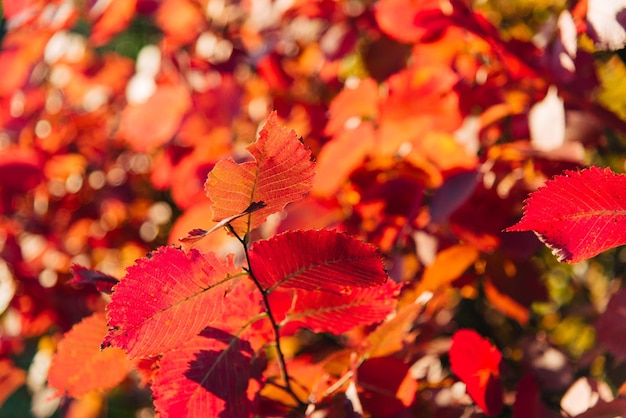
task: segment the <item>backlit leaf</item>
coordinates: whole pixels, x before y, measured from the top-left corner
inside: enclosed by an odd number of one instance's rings
[[[310,153],[298,139],[295,133],[278,124],[278,119],[275,111],[270,116],[260,133],[257,141],[248,146],[248,150],[255,160],[242,163],[237,163],[231,158],[220,161],[209,174],[205,186],[208,197],[213,201],[213,220],[220,221],[243,212],[253,203],[263,201],[266,206],[246,217],[235,220],[231,224],[236,232],[244,234],[248,231],[261,225],[268,215],[282,210],[286,204],[299,200],[310,190],[314,174],[314,165],[310,160]]]
[[[360,325],[368,325],[381,321],[394,310],[397,302],[394,296],[398,287],[391,281],[387,281],[384,285],[365,288],[353,288],[350,293],[342,294],[332,294],[322,291],[312,291],[298,290],[291,293],[291,301],[290,308],[286,313],[278,312],[272,307],[275,316],[289,329],[297,327],[306,327],[316,332],[326,332],[336,334],[340,334]],[[270,296],[270,306],[273,297],[283,292],[275,291]],[[284,313],[284,319],[280,319]]]
[[[58,350],[52,360],[48,375],[49,386],[58,390],[62,394],[66,394],[71,397],[78,397],[95,390],[106,390],[112,388],[121,382],[132,368],[132,363],[121,349],[114,347],[109,347],[103,350],[100,349],[100,344],[107,331],[105,312],[98,312],[87,318],[72,328],[64,337],[58,345]]]
[[[253,403],[248,394],[253,398],[259,387],[257,381],[260,377],[263,362],[258,361],[249,342],[219,329],[208,327],[199,335],[187,342],[182,348],[166,353],[161,360],[152,389],[154,394],[156,409],[162,418],[171,417],[179,418],[188,417],[249,417],[253,411]]]
[[[367,287],[381,284],[386,281],[387,276],[376,248],[344,233],[331,230],[301,231],[286,232],[275,236],[268,240],[256,242],[250,250],[250,266],[259,283],[266,289],[271,290],[278,287],[295,288],[310,290],[325,290],[331,292],[345,291],[352,287]]]
[[[180,347],[165,353],[159,363],[159,368],[152,386],[157,411],[164,417],[249,417],[254,408],[253,399],[260,389],[259,380],[266,363],[255,352],[268,341],[264,338],[272,334],[263,333],[263,326],[269,323],[265,320],[257,320],[261,302],[261,293],[253,290],[250,282],[240,282],[231,292],[231,303],[227,314],[214,322],[214,326],[208,327]]]
[[[556,176],[535,192],[525,201],[525,212],[520,222],[506,229],[509,231],[534,231],[537,235],[552,251],[559,261],[574,263],[590,258],[606,250],[626,243],[626,179],[626,175],[613,173],[609,168],[592,167],[581,171],[566,171],[564,175]]]
[[[122,348],[132,357],[156,355],[177,347],[196,335],[206,326],[221,315],[224,309],[224,299],[237,269],[233,266],[232,259],[221,260],[213,253],[202,254],[192,249],[188,253],[169,247],[162,247],[149,257],[140,259],[136,264],[128,268],[126,275],[114,289],[112,299],[107,307],[109,332],[102,346],[111,345]]]
[[[458,330],[453,336],[449,354],[452,372],[466,384],[467,391],[477,405],[483,409],[488,416],[497,416],[503,407],[502,392],[499,379],[499,367],[502,356],[498,349],[475,331],[467,329]]]

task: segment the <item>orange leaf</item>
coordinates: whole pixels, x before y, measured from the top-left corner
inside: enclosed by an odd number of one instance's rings
[[[346,87],[335,97],[330,105],[329,111],[330,117],[325,129],[324,133],[328,135],[334,135],[340,132],[346,128],[346,122],[355,117],[360,119],[365,118],[375,119],[378,113],[378,103],[379,99],[378,86],[375,80],[369,78],[360,81],[358,85],[354,88]]]
[[[89,39],[94,45],[99,46],[106,44],[112,37],[126,28],[133,17],[136,9],[137,0],[114,0],[109,2],[106,8],[98,17],[92,29]]]
[[[160,27],[172,43],[169,47],[189,43],[195,39],[202,29],[206,22],[201,6],[195,2],[188,0],[163,0],[156,14],[156,22]]]
[[[176,86],[160,86],[156,91],[146,102],[137,104],[131,103],[122,112],[120,124],[120,135],[127,140],[135,151],[142,152],[150,152],[169,141],[177,131],[185,114],[191,106],[191,102],[188,91],[184,87]]]
[[[473,246],[465,244],[459,244],[448,248],[438,253],[433,263],[427,267],[418,288],[417,295],[425,291],[434,291],[448,285],[461,276],[477,259],[479,255],[479,251]]]
[[[310,160],[310,153],[298,139],[294,131],[289,131],[278,123],[277,114],[273,112],[260,133],[257,141],[248,146],[248,150],[255,160],[239,163],[230,158],[218,162],[209,174],[205,184],[206,193],[213,202],[213,221],[220,221],[243,212],[254,202],[263,202],[265,207],[244,217],[235,220],[231,224],[235,231],[244,234],[262,224],[268,215],[282,210],[286,204],[299,200],[310,190],[314,174],[314,164]]]
[[[355,169],[360,166],[373,149],[375,141],[375,133],[372,122],[364,121],[355,129],[342,131],[323,147],[319,155],[317,163],[317,174],[314,180],[312,193],[318,196],[325,198],[331,197],[341,186]]]
[[[100,349],[100,344],[107,332],[106,318],[104,312],[99,312],[85,319],[75,326],[66,334],[59,344],[57,353],[53,357],[48,376],[49,385],[61,394],[66,393],[72,397],[79,397],[92,391],[97,390],[101,391],[112,388],[122,381],[132,368],[132,364],[123,351],[117,348]]]
[[[23,385],[26,379],[26,375],[25,371],[16,367],[7,359],[2,359],[0,362],[0,407],[4,403],[9,396],[16,390]]]

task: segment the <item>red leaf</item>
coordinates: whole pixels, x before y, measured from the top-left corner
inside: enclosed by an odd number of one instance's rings
[[[118,279],[114,277],[97,270],[93,270],[79,265],[75,264],[70,267],[73,274],[73,279],[67,283],[78,285],[88,284],[92,285],[100,292],[108,294],[112,294],[113,286],[120,282]]]
[[[613,355],[620,359],[626,358],[626,289],[622,289],[613,295],[609,301],[605,311],[600,316],[595,324],[598,339],[607,349]]]
[[[514,404],[513,407],[513,416],[516,418],[526,418],[530,417],[535,418],[555,418],[559,416],[549,409],[541,400],[541,392],[533,376],[529,374],[522,378],[518,386]]]
[[[556,176],[535,192],[525,202],[525,212],[520,222],[505,230],[510,231],[534,231],[537,235],[552,251],[559,261],[574,263],[590,258],[606,250],[626,243],[626,193],[626,175],[613,173],[609,168],[592,167],[581,171],[566,171],[564,175]]]
[[[278,291],[273,292],[270,296],[270,305],[277,321],[281,321],[282,331],[303,327],[309,328],[315,332],[326,332],[336,334],[340,334],[360,325],[369,325],[381,321],[394,310],[397,302],[395,297],[398,287],[393,281],[388,281],[380,286],[365,288],[355,288],[346,294],[332,294],[322,291],[314,291],[298,290],[287,293]],[[282,312],[271,302],[282,296],[287,296],[289,304],[287,311]]]
[[[263,201],[266,206],[250,215],[234,221],[231,224],[237,233],[244,233],[261,225],[268,215],[282,210],[286,204],[299,200],[310,190],[314,174],[314,165],[310,160],[310,153],[298,139],[294,131],[279,125],[277,115],[273,112],[261,131],[257,140],[247,148],[255,160],[238,164],[231,158],[219,162],[209,174],[205,186],[208,197],[213,201],[213,220],[219,221],[243,212],[254,202]]]
[[[172,138],[180,126],[183,117],[191,105],[191,101],[188,92],[184,87],[176,86],[160,86],[152,96],[145,102],[136,104],[134,103],[128,104],[121,114],[120,127],[120,135],[129,142],[134,151],[141,152],[152,152],[155,148],[164,144]]]
[[[497,348],[473,330],[464,329],[458,331],[453,335],[451,348],[449,353],[452,372],[460,378],[466,385],[467,391],[477,405],[483,409],[488,416],[495,416],[499,414],[503,406],[502,391],[499,381],[499,366],[501,359],[501,354]]]
[[[401,360],[394,357],[379,357],[369,359],[360,366],[357,373],[359,387],[361,388],[360,397],[365,409],[375,416],[385,417],[396,416],[402,411],[409,407],[414,402],[418,387],[418,381],[409,374],[410,367]]]
[[[165,353],[162,358],[152,387],[157,411],[164,417],[211,417],[216,416],[239,417],[249,417],[254,408],[253,399],[260,389],[258,381],[265,366],[263,359],[258,358],[255,354],[273,335],[266,318],[257,316],[262,302],[261,295],[253,286],[251,281],[242,281],[230,291],[231,302],[227,313],[181,347]]]
[[[67,393],[70,397],[78,397],[95,390],[106,390],[114,387],[122,381],[132,368],[132,364],[123,351],[112,346],[101,351],[100,344],[107,331],[106,320],[104,312],[98,312],[80,322],[64,335],[64,337],[58,345],[58,350],[52,360],[48,375],[49,385],[63,394]]]
[[[233,279],[232,275],[237,271],[230,258],[226,261],[219,260],[214,253],[202,254],[192,249],[188,253],[169,247],[162,247],[147,258],[141,259],[127,270],[127,274],[114,289],[112,300],[107,307],[109,332],[104,341],[103,346],[113,345],[124,349],[131,358],[159,354],[179,346],[197,334],[206,326],[221,315],[224,309],[225,297]]]
[[[261,285],[270,291],[277,287],[294,288],[309,290],[325,290],[331,292],[345,291],[352,287],[366,287],[383,284],[387,278],[381,259],[375,247],[360,241],[352,236],[331,230],[319,231],[294,231],[276,235],[268,240],[256,242],[249,251],[250,267]]]
[[[260,388],[259,380],[263,369],[263,362],[256,358],[254,350],[248,341],[217,328],[207,327],[201,334],[188,341],[182,348],[170,351],[163,356],[152,388],[155,401],[155,407],[161,417],[219,417],[248,418],[254,411],[253,398]]]

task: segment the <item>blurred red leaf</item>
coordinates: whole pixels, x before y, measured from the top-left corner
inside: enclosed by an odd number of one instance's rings
[[[89,40],[96,46],[101,46],[105,44],[114,36],[125,29],[135,15],[137,0],[113,0],[106,3],[106,8],[102,11],[91,9],[91,14],[97,14],[95,22],[90,33]],[[102,1],[95,4],[102,4]]]
[[[497,416],[503,408],[503,395],[499,377],[499,367],[502,356],[498,349],[475,331],[466,329],[456,331],[452,338],[452,345],[449,353],[452,372],[466,384],[467,392],[479,407],[483,409],[488,416]]]
[[[557,418],[559,415],[551,411],[541,400],[541,392],[539,387],[533,376],[527,373],[521,380],[518,386],[514,405],[513,406],[513,416],[516,418]]]
[[[417,393],[418,383],[416,379],[411,376],[410,367],[401,360],[394,357],[379,357],[367,359],[358,369],[357,378],[361,401],[366,410],[376,416],[385,417],[395,416],[413,404]]]
[[[607,349],[611,353],[618,358],[622,359],[626,359],[626,288],[614,293],[608,303],[605,311],[600,316],[595,324],[597,334],[597,338]]]
[[[360,241],[349,235],[331,230],[320,231],[296,231],[279,234],[267,240],[254,243],[249,252],[250,266],[259,283],[269,291],[278,287],[335,292],[346,291],[352,287],[368,287],[382,284],[388,279],[381,259],[375,247]]]
[[[270,305],[276,319],[281,325],[283,331],[305,327],[315,332],[326,332],[336,334],[340,334],[360,325],[369,325],[381,321],[394,310],[397,302],[395,297],[398,289],[397,285],[391,281],[387,281],[384,285],[366,288],[353,288],[349,293],[341,294],[332,294],[322,291],[310,291],[298,289],[294,291],[282,292],[278,289],[270,294]],[[287,297],[287,310],[283,312],[271,303],[277,297]]]
[[[566,171],[564,175],[556,176],[535,192],[533,192],[525,202],[524,214],[520,222],[505,230],[510,231],[534,231],[537,235],[552,251],[559,261],[574,263],[590,258],[606,250],[626,243],[626,215],[626,175],[614,173],[608,168],[591,167],[581,171]]]
[[[111,302],[107,305],[109,332],[104,341],[103,346],[116,346],[124,349],[132,358],[159,354],[178,346],[196,335],[206,326],[221,315],[224,308],[226,292],[233,280],[232,275],[238,271],[232,264],[232,257],[222,261],[214,253],[202,254],[192,249],[188,253],[169,247],[161,247],[149,257],[141,259],[134,265],[128,268],[126,275],[114,289]]]
[[[25,192],[33,188],[41,182],[42,178],[42,159],[38,153],[32,149],[10,147],[0,152],[0,188],[16,192]]]
[[[219,161],[208,175],[205,186],[206,193],[213,202],[213,220],[219,221],[243,212],[254,202],[263,201],[266,206],[250,215],[233,221],[231,225],[236,232],[243,234],[261,225],[268,215],[282,210],[286,204],[300,199],[310,190],[314,173],[313,169],[314,165],[310,160],[310,153],[298,139],[294,131],[289,131],[278,123],[278,116],[273,112],[262,129],[256,142],[248,146],[248,150],[255,160],[238,164],[231,158]]]
[[[80,322],[67,332],[58,345],[58,349],[52,360],[48,375],[48,381],[50,386],[58,391],[60,395],[66,394],[71,397],[78,397],[95,390],[100,391],[110,389],[120,383],[130,371],[132,367],[132,363],[121,349],[112,346],[101,351],[100,344],[107,331],[105,312],[98,312]]]
[[[120,281],[114,277],[97,270],[93,270],[77,264],[72,264],[71,269],[74,277],[68,283],[76,285],[82,285],[87,284],[92,285],[100,292],[108,294],[112,294],[113,288]]]
[[[154,94],[142,103],[131,103],[126,106],[121,115],[119,134],[127,141],[136,152],[151,152],[171,139],[177,131],[184,116],[191,106],[191,101],[187,88],[171,85],[158,87]]]

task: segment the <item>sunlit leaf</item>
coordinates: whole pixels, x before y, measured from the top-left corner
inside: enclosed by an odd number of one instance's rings
[[[307,290],[344,291],[352,287],[368,287],[385,283],[387,276],[376,248],[344,233],[330,230],[320,231],[300,231],[286,232],[275,236],[268,240],[256,242],[250,250],[250,266],[259,283],[269,291],[278,287],[303,289]]]
[[[272,308],[275,316],[282,326],[291,329],[302,327],[309,328],[315,332],[326,332],[336,334],[340,334],[360,325],[368,325],[381,321],[395,309],[397,286],[392,281],[388,281],[383,285],[365,288],[355,287],[347,294],[332,294],[322,291],[316,291],[300,290],[288,292],[289,309],[285,312]],[[272,306],[272,298],[283,292],[275,291],[270,296],[270,306]]]
[[[488,416],[498,416],[503,407],[502,390],[499,378],[499,369],[502,356],[498,349],[475,331],[466,329],[458,330],[453,336],[449,353],[452,372],[466,384],[467,391],[477,405],[483,409]]]
[[[262,201],[266,206],[246,217],[235,220],[231,224],[236,232],[242,234],[261,225],[268,215],[282,210],[286,204],[299,200],[310,190],[314,173],[313,168],[314,164],[310,161],[310,152],[298,139],[295,133],[278,124],[278,118],[274,111],[260,132],[258,140],[246,148],[255,160],[242,163],[237,163],[231,158],[220,161],[209,174],[205,186],[206,193],[213,203],[213,220],[220,221],[243,212],[253,203]]]
[[[564,175],[557,176],[529,196],[525,203],[525,212],[520,222],[506,230],[509,231],[534,231],[537,235],[552,251],[559,261],[574,263],[590,258],[606,250],[626,243],[626,175],[613,173],[609,168],[592,167],[581,171],[566,171]]]
[[[58,345],[58,349],[52,360],[48,376],[49,385],[57,390],[61,396],[65,394],[72,397],[78,397],[95,390],[108,390],[120,383],[131,370],[132,364],[123,351],[115,347],[111,347],[101,350],[100,345],[107,332],[106,319],[103,311],[92,315],[73,327],[64,337]]]
[[[132,357],[156,355],[177,347],[197,334],[224,312],[226,293],[237,270],[232,263],[232,259],[221,260],[213,253],[202,254],[192,249],[188,253],[169,247],[162,247],[149,257],[141,259],[127,270],[127,274],[115,288],[111,301],[107,307],[109,331],[102,346],[114,346],[122,348]]]

